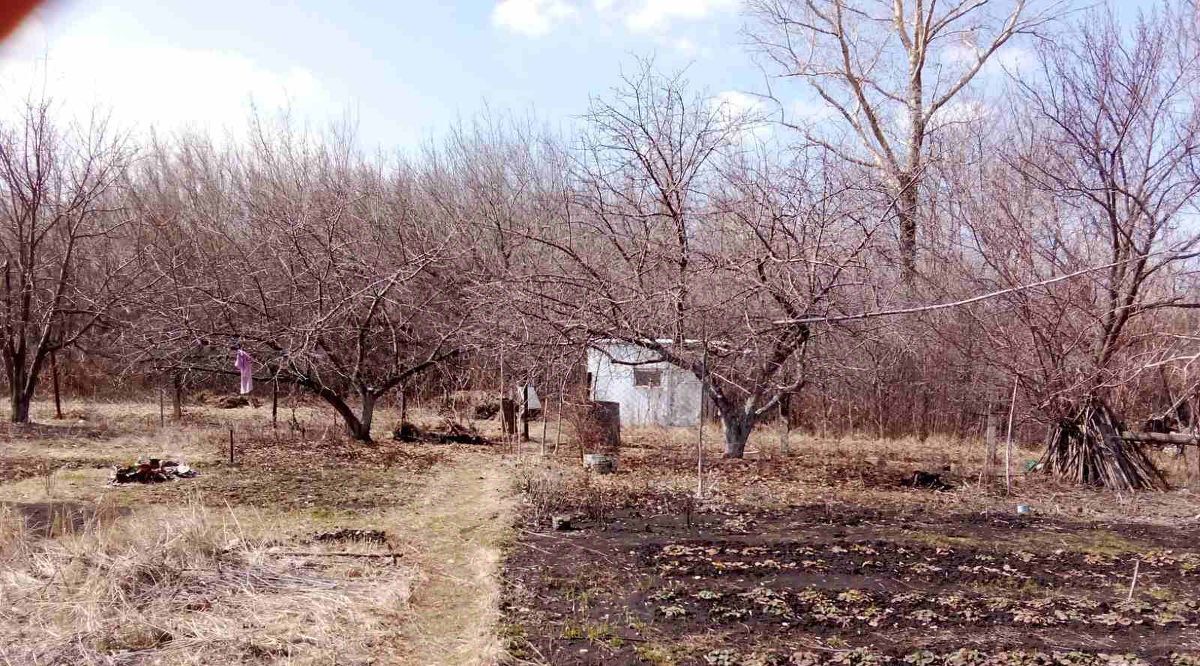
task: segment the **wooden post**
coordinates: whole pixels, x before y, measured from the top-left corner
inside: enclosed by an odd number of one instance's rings
[[[173,401],[172,405],[173,411],[173,420],[182,420],[183,383],[182,374],[177,372],[172,375],[173,389]]]
[[[1013,435],[1013,428],[1015,409],[1015,404],[1018,388],[1019,379],[1015,377],[1009,411],[1005,463],[1006,495],[1011,494],[1011,462]]]
[[[52,380],[54,399],[56,419],[62,420],[64,418],[61,405],[59,376],[58,365],[56,359],[57,356],[56,351],[50,351],[50,358],[52,373]]]
[[[981,482],[989,486],[995,482],[995,467],[997,455],[995,425],[990,405],[986,416],[985,437],[985,456],[984,465],[981,475]]]
[[[703,370],[705,376],[701,379],[701,393],[702,397],[698,425],[697,450],[697,499],[703,499],[704,491],[704,458],[703,439],[705,423],[704,401],[704,384],[708,381],[707,372],[707,361],[708,357],[707,338],[705,337],[703,344],[705,345],[702,364]]]
[[[547,396],[543,395],[541,401],[541,416],[543,421],[543,425],[541,434],[540,453],[543,457],[547,455],[547,439],[548,417],[548,411],[546,401]]]
[[[700,416],[698,426],[697,449],[697,490],[696,495],[698,499],[703,499],[704,487],[703,479],[704,471],[704,458],[703,439],[705,422],[704,421],[704,401],[701,401]]]
[[[522,397],[520,411],[520,421],[521,431],[519,439],[520,442],[527,442],[530,440],[529,429],[529,417],[528,419],[529,405],[528,394],[529,386],[527,380],[522,386]]]
[[[790,395],[786,393],[780,396],[779,405],[779,415],[782,427],[780,436],[781,440],[781,451],[783,455],[787,455],[789,451],[790,413]]]
[[[556,436],[554,450],[554,454],[557,454],[561,440],[564,403],[564,395],[562,390],[560,390],[558,405],[558,410],[556,418],[557,422],[556,427]]]
[[[506,396],[505,383],[504,354],[502,349],[500,356],[499,367],[499,397],[502,403]]]

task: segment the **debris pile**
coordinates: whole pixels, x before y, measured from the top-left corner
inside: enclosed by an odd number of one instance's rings
[[[386,543],[387,539],[386,533],[383,530],[343,528],[333,531],[319,533],[312,535],[312,540],[318,542],[329,542],[356,541],[376,543]]]
[[[484,401],[473,406],[473,415],[475,419],[482,420],[489,420],[495,417],[500,412],[500,406],[499,402],[493,401]]]
[[[916,470],[911,476],[903,479],[899,482],[899,486],[917,489],[926,489],[936,491],[949,491],[954,489],[954,486],[943,480],[939,474]]]
[[[125,467],[114,468],[114,473],[110,483],[116,485],[136,483],[143,484],[161,483],[178,479],[192,478],[198,476],[198,472],[187,465],[172,461],[152,458],[147,460],[139,461],[136,465]]]
[[[260,404],[257,399],[250,396],[237,394],[218,394],[207,391],[202,391],[197,394],[195,399],[198,404],[209,406],[221,409],[235,409],[250,406],[258,407]]]
[[[404,422],[393,432],[393,439],[404,442],[422,442],[438,444],[457,444],[480,445],[490,444],[490,441],[478,433],[476,429],[451,420],[445,419],[437,430],[424,430],[409,422]]]
[[[1095,485],[1117,490],[1167,489],[1167,481],[1140,442],[1128,441],[1121,435],[1125,425],[1105,402],[1096,397],[1084,402],[1073,418],[1064,418],[1050,434],[1045,455],[1041,461],[1046,471],[1059,478],[1077,484]]]

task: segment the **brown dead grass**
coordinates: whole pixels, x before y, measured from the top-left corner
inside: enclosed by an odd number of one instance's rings
[[[486,448],[397,444],[387,436],[398,415],[386,410],[377,417],[377,446],[346,441],[327,412],[303,405],[295,411],[301,430],[288,427],[292,411],[281,409],[279,429],[269,428],[269,408],[221,410],[189,406],[185,421],[159,426],[157,404],[114,403],[73,406],[63,421],[54,421],[49,404],[35,405],[36,426],[15,427],[21,434],[0,450],[0,664],[211,664],[494,663],[501,650],[495,638],[500,547],[510,537],[512,488],[496,457]],[[199,468],[200,478],[148,486],[113,487],[106,484],[112,466],[147,457],[174,458]],[[313,534],[349,528],[385,531],[387,543],[315,542]],[[228,427],[235,428],[236,464],[228,463]],[[437,414],[418,414],[422,423],[436,424]]]
[[[235,513],[217,514],[198,506],[144,511],[107,526],[89,525],[80,533],[53,539],[27,539],[9,518],[2,542],[4,561],[0,581],[0,658],[13,663],[286,663],[326,663],[366,659],[389,641],[392,627],[409,594],[411,570],[380,560],[278,554],[280,548],[260,531],[243,525]]]
[[[979,483],[985,455],[982,441],[945,438],[883,440],[854,436],[823,440],[792,431],[787,455],[781,452],[779,431],[769,423],[753,434],[744,460],[724,460],[721,430],[711,425],[705,428],[705,501],[711,508],[746,506],[767,509],[809,504],[929,513],[1015,512],[1016,504],[1030,504],[1038,514],[1073,520],[1128,522],[1176,526],[1200,525],[1200,492],[1187,486],[1189,480],[1183,460],[1155,453],[1155,457],[1176,488],[1166,492],[1119,493],[1059,483],[1042,473],[1025,473],[1024,463],[1037,460],[1042,452],[1035,446],[1015,445],[1012,460],[1012,493],[1005,493],[1003,455],[997,481],[989,485]],[[628,428],[622,431],[621,472],[610,476],[586,475],[580,468],[570,433],[557,454],[546,460],[537,455],[537,442],[525,445],[522,473],[526,478],[549,479],[573,488],[572,492],[619,504],[620,498],[695,495],[697,485],[696,456],[698,434],[696,429]],[[954,491],[937,493],[900,487],[897,482],[918,469],[942,474],[957,487]]]

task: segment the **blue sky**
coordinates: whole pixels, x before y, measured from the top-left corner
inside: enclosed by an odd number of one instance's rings
[[[96,0],[54,3],[43,9],[0,52],[0,84],[9,100],[23,96],[30,87],[42,89],[71,108],[108,107],[120,123],[169,129],[184,126],[236,129],[247,115],[251,97],[265,111],[288,105],[295,114],[317,124],[348,113],[357,120],[364,146],[409,147],[440,133],[457,117],[470,117],[485,107],[531,114],[556,127],[585,111],[589,95],[614,86],[622,67],[632,67],[634,56],[654,55],[663,68],[689,67],[689,80],[713,93],[756,88],[760,77],[742,45],[738,0],[465,0],[455,3],[406,1],[264,2],[257,0]]]
[[[661,69],[687,68],[690,81],[713,95],[762,90],[762,75],[743,45],[741,0],[460,0],[453,2],[360,0],[276,2],[260,0],[60,0],[43,8],[0,51],[0,94],[12,101],[41,88],[70,110],[81,112],[95,106],[110,110],[118,122],[141,130],[152,125],[167,130],[188,126],[216,132],[244,127],[251,99],[265,112],[288,106],[297,117],[318,125],[349,115],[357,121],[361,143],[368,148],[410,148],[445,131],[456,118],[473,116],[485,106],[532,115],[556,127],[585,112],[589,94],[602,93],[616,83],[621,69],[634,67],[634,57],[653,55]],[[1118,3],[1123,11],[1150,3],[1125,0]]]

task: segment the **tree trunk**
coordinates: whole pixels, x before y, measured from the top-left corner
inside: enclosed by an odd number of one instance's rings
[[[28,423],[30,410],[31,396],[27,395],[19,389],[13,389],[11,392],[11,412],[10,421],[14,423]]]
[[[355,440],[368,443],[372,441],[370,433],[370,420],[373,414],[374,398],[363,401],[362,413],[367,418],[366,426],[341,396],[331,390],[323,388],[316,391],[319,396],[332,406],[345,423],[348,435]]]
[[[56,419],[60,420],[64,419],[61,404],[59,375],[57,360],[57,356],[55,352],[51,352],[50,359],[51,363],[53,391]]]
[[[36,383],[28,380],[25,372],[24,359],[18,359],[19,362],[9,362],[8,373],[10,392],[10,422],[15,423],[29,423],[30,405]]]
[[[368,442],[372,441],[371,436],[371,430],[376,399],[376,397],[369,392],[365,391],[362,394],[359,422],[359,431],[351,434],[357,439],[361,441]]]
[[[754,426],[754,418],[740,410],[721,411],[725,437],[725,448],[724,457],[739,459],[744,457],[745,448]]]
[[[916,178],[910,174],[906,174],[900,177],[900,190],[898,198],[897,214],[899,221],[899,245],[902,276],[907,283],[915,273],[916,267],[918,221],[918,193],[916,185]]]

